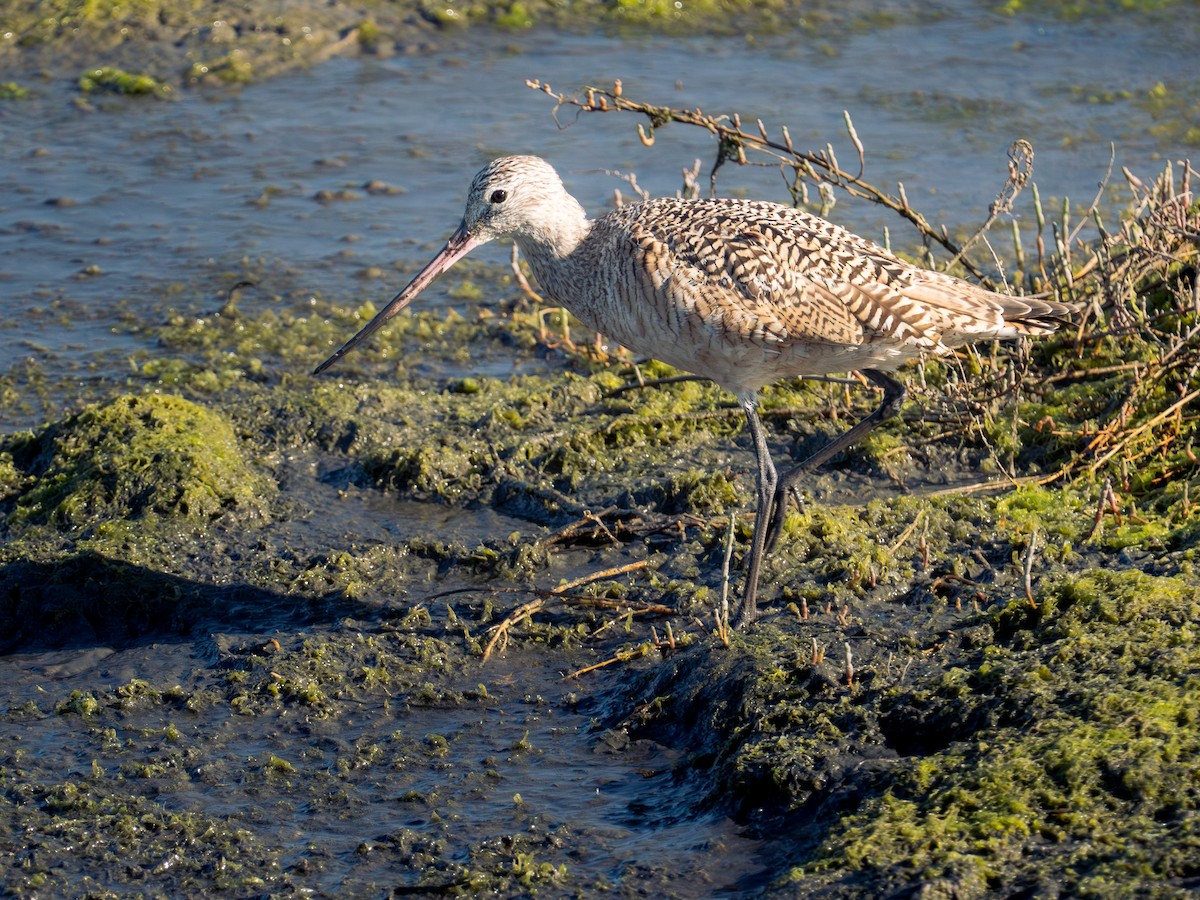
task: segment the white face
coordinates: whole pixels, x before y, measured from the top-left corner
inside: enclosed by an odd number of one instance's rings
[[[535,231],[540,223],[546,220],[556,200],[565,194],[561,181],[552,167],[540,158],[529,156],[512,156],[495,160],[477,174],[469,191],[464,220],[468,232],[481,240],[491,240],[499,237]]]

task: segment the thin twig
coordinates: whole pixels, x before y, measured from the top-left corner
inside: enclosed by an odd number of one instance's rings
[[[636,609],[630,604],[607,601],[602,598],[570,597],[566,592],[586,584],[644,568],[648,565],[648,560],[638,560],[628,564],[592,573],[573,580],[548,591],[536,591],[539,595],[536,599],[520,606],[501,622],[492,627],[493,634],[483,652],[483,662],[487,661],[499,641],[504,640],[507,645],[507,631],[514,625],[543,609],[549,600],[584,602],[604,606],[617,606],[628,609],[632,612],[654,612],[662,614],[673,614],[672,608],[659,605],[643,605]],[[469,588],[435,594],[433,598],[463,592]]]
[[[519,252],[518,245],[514,242],[511,249],[510,265],[518,285],[527,296],[539,307],[547,306],[547,302],[532,287],[528,280],[525,276],[519,264]]]
[[[1007,181],[989,207],[989,216],[985,221],[961,246],[947,265],[948,268],[959,262],[967,249],[986,233],[1000,216],[1009,213],[1016,198],[1029,181],[1033,171],[1034,150],[1031,144],[1022,138],[1012,143],[1008,151],[1009,161]]]
[[[613,577],[648,567],[648,560],[643,559],[619,566],[589,574],[573,580],[551,590],[551,594],[562,594],[577,587],[599,580]]]
[[[1032,571],[1036,548],[1038,533],[1036,525],[1035,525],[1029,539],[1024,565],[1024,589],[1027,600],[1032,608],[1036,609],[1037,605],[1033,595],[1032,586]]]
[[[716,633],[719,639],[725,646],[729,646],[729,628],[730,614],[729,601],[730,565],[732,557],[734,544],[735,517],[731,516],[728,525],[722,572],[720,605],[716,611]]]

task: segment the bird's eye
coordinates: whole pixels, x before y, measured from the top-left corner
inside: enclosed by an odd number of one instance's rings
[[[490,202],[494,204],[499,204],[504,202],[507,197],[507,192],[502,189],[497,189],[492,192],[490,196]]]

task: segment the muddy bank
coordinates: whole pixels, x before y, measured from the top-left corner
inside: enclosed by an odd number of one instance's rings
[[[327,305],[282,322],[277,312],[174,319],[154,327],[164,352],[111,399],[2,443],[4,538],[0,569],[10,699],[3,746],[6,882],[18,895],[65,890],[398,892],[745,893],[853,895],[918,889],[953,897],[1018,892],[1181,894],[1196,887],[1197,589],[1190,413],[1167,415],[1195,345],[1169,342],[1150,325],[1117,341],[1067,334],[1038,343],[1020,398],[987,396],[987,378],[960,380],[955,362],[928,361],[909,377],[919,400],[897,422],[814,478],[765,576],[766,621],[724,643],[714,632],[732,516],[734,590],[750,526],[753,458],[733,402],[707,382],[654,383],[670,369],[643,364],[638,388],[631,363],[542,331],[536,309],[501,277],[492,289],[510,298],[487,311],[406,315],[331,380],[295,375],[375,312]],[[795,382],[767,390],[763,407],[776,453],[800,456],[870,404],[864,388]],[[509,378],[427,378],[409,363],[469,346],[475,354],[541,354],[545,373]],[[1157,269],[1137,300],[1186,333],[1194,268]],[[1169,436],[1184,443],[1086,474],[1087,445],[1133,395],[1122,434],[1130,455]],[[1024,486],[977,491],[972,483],[1007,467]],[[999,377],[1011,361],[1001,353],[981,361]],[[1130,358],[1163,373],[1154,386]]]
[[[582,0],[567,3],[538,0],[508,3],[460,2],[410,2],[354,4],[339,2],[293,2],[272,4],[154,0],[124,4],[107,2],[83,4],[69,0],[11,3],[0,16],[0,63],[18,79],[8,91],[16,97],[31,83],[72,73],[83,95],[108,93],[169,95],[178,89],[196,86],[235,86],[314,66],[336,56],[385,56],[429,51],[469,29],[485,30],[496,39],[532,28],[652,33],[746,35],[861,28],[880,22],[888,24],[925,15],[920,4],[900,4],[883,14],[869,4],[771,2],[767,3],[656,0],[635,3]]]

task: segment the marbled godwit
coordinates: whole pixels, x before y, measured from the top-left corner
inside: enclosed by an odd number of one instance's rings
[[[757,460],[757,510],[738,623],[754,621],[760,561],[779,539],[788,499],[802,474],[833,456],[898,411],[906,396],[906,387],[885,373],[923,352],[943,352],[973,341],[1050,333],[1074,310],[1067,304],[999,295],[948,275],[911,266],[879,246],[814,215],[780,204],[733,199],[657,199],[622,207],[592,222],[546,161],[529,155],[497,159],[478,173],[471,186],[463,220],[444,247],[374,319],[314,371],[319,374],[368,337],[454,263],[475,248],[498,237],[514,237],[545,293],[591,328],[636,352],[711,379],[735,395],[745,412]],[[881,406],[780,478],[773,464],[756,406],[757,391],[778,379],[857,370],[884,391]]]

